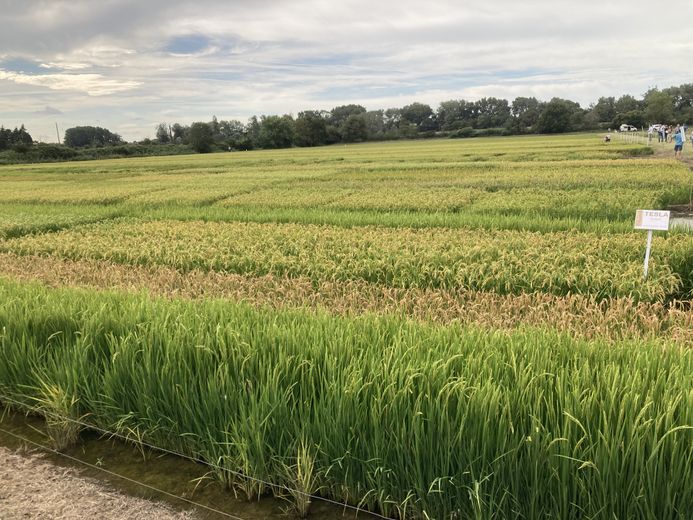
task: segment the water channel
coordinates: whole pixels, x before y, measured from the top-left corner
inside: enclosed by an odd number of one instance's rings
[[[79,443],[65,450],[65,454],[95,466],[91,468],[55,453],[45,452],[47,460],[59,467],[78,469],[80,476],[96,480],[123,494],[163,502],[178,510],[192,510],[200,520],[227,520],[228,516],[192,506],[184,502],[104,472],[100,468],[159,489],[245,520],[276,519],[290,520],[296,517],[290,513],[290,502],[268,496],[251,502],[235,496],[232,491],[224,490],[220,484],[210,479],[197,480],[208,473],[209,467],[171,455],[145,450],[144,455],[136,446],[100,436],[93,432],[82,432]],[[0,432],[0,446],[15,450],[34,447],[14,436],[21,437],[45,446],[51,445],[44,432],[46,423],[42,418],[4,410],[0,407],[0,428],[11,433]],[[313,500],[309,516],[311,520],[355,519],[368,520],[377,517],[361,511],[357,514],[352,510],[319,500]]]

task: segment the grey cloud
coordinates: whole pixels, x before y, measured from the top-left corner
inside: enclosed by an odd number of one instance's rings
[[[34,114],[39,115],[60,115],[64,113],[60,110],[54,107],[46,105],[43,109],[34,112]]]

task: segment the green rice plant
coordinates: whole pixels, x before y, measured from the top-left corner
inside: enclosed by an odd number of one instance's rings
[[[55,450],[61,451],[71,446],[78,440],[81,427],[78,421],[82,419],[79,414],[78,398],[59,386],[48,383],[40,383],[39,396],[35,398],[38,410],[46,418],[47,434]]]
[[[69,381],[71,372],[80,374],[74,395],[86,419],[103,428],[137,429],[145,442],[228,466],[228,473],[265,480],[270,485],[252,495],[269,492],[286,482],[285,467],[297,464],[298,446],[310,447],[300,474],[323,496],[361,506],[397,518],[682,518],[693,508],[690,486],[693,464],[693,350],[663,340],[617,341],[583,340],[543,327],[500,332],[456,325],[423,325],[392,316],[337,317],[322,313],[261,309],[226,301],[187,302],[128,295],[0,282],[0,324],[1,328],[0,387],[4,396],[23,399],[36,398],[42,381]]]
[[[291,497],[292,509],[300,518],[304,518],[308,516],[310,508],[312,502],[311,497],[317,494],[319,490],[318,483],[321,477],[318,473],[315,467],[315,457],[312,449],[303,438],[298,445],[296,457],[290,464],[283,462],[280,463],[283,469],[284,476],[289,496]]]

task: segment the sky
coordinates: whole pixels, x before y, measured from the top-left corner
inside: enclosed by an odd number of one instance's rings
[[[545,101],[557,96],[580,102],[584,108],[602,96],[634,95],[639,98],[651,87],[665,87],[693,82],[690,65],[693,60],[693,2],[686,0],[661,4],[650,0],[498,0],[492,1],[392,0],[198,0],[191,2],[165,0],[0,0],[0,125],[13,127],[24,123],[34,139],[56,142],[56,123],[61,133],[73,125],[103,126],[132,141],[154,136],[157,123],[208,121],[213,117],[246,121],[251,115],[291,113],[357,103],[371,109],[398,107],[417,101],[436,107],[441,101],[495,96],[511,100],[518,96],[534,96]]]

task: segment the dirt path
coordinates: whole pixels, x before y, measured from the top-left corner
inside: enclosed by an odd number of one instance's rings
[[[81,477],[77,471],[59,467],[48,461],[39,453],[19,453],[0,446],[0,520],[37,519],[48,520],[59,519],[148,520],[152,519],[191,520],[196,517],[188,513],[177,512],[164,505],[139,498],[122,495],[93,480]]]

